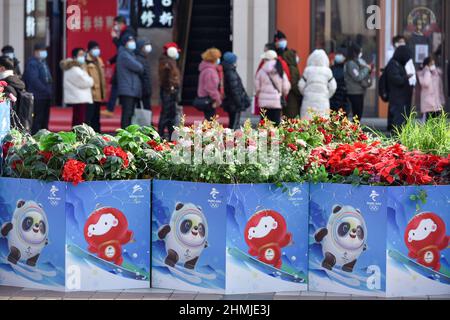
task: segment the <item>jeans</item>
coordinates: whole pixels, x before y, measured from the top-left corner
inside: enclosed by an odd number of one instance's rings
[[[282,110],[280,109],[262,109],[266,111],[266,115],[267,119],[274,123],[276,126],[280,125],[281,121],[281,116]]]
[[[158,132],[161,137],[164,137],[166,128],[168,129],[169,139],[171,139],[175,124],[176,118],[177,99],[178,95],[178,91],[170,92],[166,92],[163,90],[160,91],[162,108],[158,128]]]
[[[348,98],[350,102],[352,110],[353,118],[357,117],[360,122],[361,120],[363,115],[364,101],[364,95],[348,95]]]
[[[100,113],[101,103],[99,102],[94,102],[93,104],[89,104],[87,107],[86,114],[86,119],[85,123],[93,128],[95,132],[99,133],[101,132],[100,117]]]
[[[117,83],[113,82],[111,86],[110,98],[107,105],[107,110],[111,112],[114,112],[116,104],[118,97],[118,88]]]
[[[32,135],[36,134],[39,130],[43,129],[47,129],[48,130],[50,114],[50,110],[51,100],[49,99],[40,99],[34,101],[34,115],[32,129]]]
[[[139,98],[132,97],[128,96],[120,96],[120,103],[122,107],[121,128],[125,129],[132,124],[132,118],[134,114],[135,107],[139,102]]]

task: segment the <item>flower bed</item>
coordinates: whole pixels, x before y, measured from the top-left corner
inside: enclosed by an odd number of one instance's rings
[[[152,237],[153,285],[157,287],[208,292],[240,293],[307,290],[309,273],[309,289],[381,296],[433,294],[449,292],[446,249],[448,217],[444,213],[449,211],[447,193],[450,177],[450,155],[440,152],[426,153],[391,139],[380,138],[364,132],[358,124],[350,122],[340,114],[332,114],[329,120],[317,117],[310,121],[287,120],[278,128],[265,119],[254,129],[248,121],[240,130],[232,131],[224,128],[214,121],[193,126],[176,128],[177,138],[175,143],[163,142],[152,128],[134,126],[118,131],[116,136],[99,135],[86,126],[75,127],[72,132],[54,133],[43,131],[32,137],[14,131],[6,136],[3,151],[6,177],[53,182],[47,186],[60,183],[70,204],[70,194],[85,194],[95,186],[109,191],[111,185],[123,186],[123,199],[137,199],[135,193],[143,190],[150,197],[149,179],[154,178],[152,217]],[[422,227],[420,218],[412,227],[408,222],[421,212],[424,223],[440,230],[431,251],[413,250],[410,242],[400,241],[409,227],[417,231]],[[130,226],[145,233],[142,221],[150,221],[148,204],[144,201],[124,213]],[[79,203],[88,203],[66,214],[67,226],[73,214],[96,211],[90,196],[79,196]],[[340,233],[349,240],[353,251],[343,250],[340,257],[335,244],[331,248],[329,239]],[[67,255],[78,254],[77,259],[89,249],[84,242],[68,246]],[[103,284],[87,277],[87,282],[78,281],[80,290],[100,288]],[[103,191],[110,199],[102,205],[118,208],[127,202],[122,199],[119,205],[114,194]],[[182,239],[190,230],[192,235],[186,236],[194,245],[182,248],[176,237]],[[100,268],[110,276],[122,268],[108,268],[112,264],[102,264]],[[190,218],[185,225],[177,219],[184,210]],[[41,193],[26,195],[30,200],[40,203]],[[273,230],[261,231],[266,222],[271,222]],[[4,220],[11,219],[13,210],[6,210]],[[434,260],[429,264],[430,256],[440,256],[440,265]],[[143,267],[134,273],[142,276],[148,268]],[[79,228],[70,231],[78,236],[85,231]],[[420,279],[421,287],[416,287],[410,279]],[[97,260],[108,263],[107,255]],[[425,151],[433,148],[427,140]],[[265,245],[273,243],[275,236],[276,248]],[[111,281],[118,288],[125,284]],[[260,236],[254,237],[249,231],[254,231]],[[121,248],[128,250],[129,242]],[[309,249],[309,271],[307,266]]]

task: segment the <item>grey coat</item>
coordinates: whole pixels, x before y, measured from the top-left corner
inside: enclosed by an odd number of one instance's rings
[[[118,56],[117,61],[117,68],[118,96],[126,96],[138,98],[142,98],[142,85],[141,76],[144,72],[144,67],[138,60],[134,52],[124,47],[120,47]]]
[[[370,69],[368,67],[364,66],[353,60],[349,60],[345,65],[345,82],[347,90],[347,95],[361,95],[365,94],[366,89],[360,84],[369,77],[370,73]]]

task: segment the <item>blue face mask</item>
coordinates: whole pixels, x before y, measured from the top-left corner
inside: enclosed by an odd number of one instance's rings
[[[99,57],[101,53],[101,50],[97,48],[93,49],[91,51],[92,56],[95,57]]]
[[[175,60],[179,60],[180,56],[180,53],[178,52],[175,58]]]
[[[278,47],[281,49],[285,49],[287,48],[287,44],[288,44],[287,40],[280,40],[278,43]]]
[[[134,42],[128,42],[127,44],[127,48],[130,50],[136,50],[136,42],[132,41]]]
[[[48,52],[45,50],[39,52],[39,57],[42,59],[46,59],[48,56]]]
[[[12,60],[15,58],[15,54],[12,52],[8,52],[10,53],[7,53],[4,55]]]
[[[77,62],[81,64],[85,64],[86,60],[85,56],[79,56],[81,57],[77,57]]]
[[[340,64],[341,64],[345,61],[345,57],[341,54],[339,54],[335,56],[335,63]]]

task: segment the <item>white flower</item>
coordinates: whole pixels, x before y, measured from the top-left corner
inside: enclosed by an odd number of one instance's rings
[[[308,147],[307,146],[307,143],[302,139],[297,139],[296,142],[296,144],[302,146],[304,148]]]

